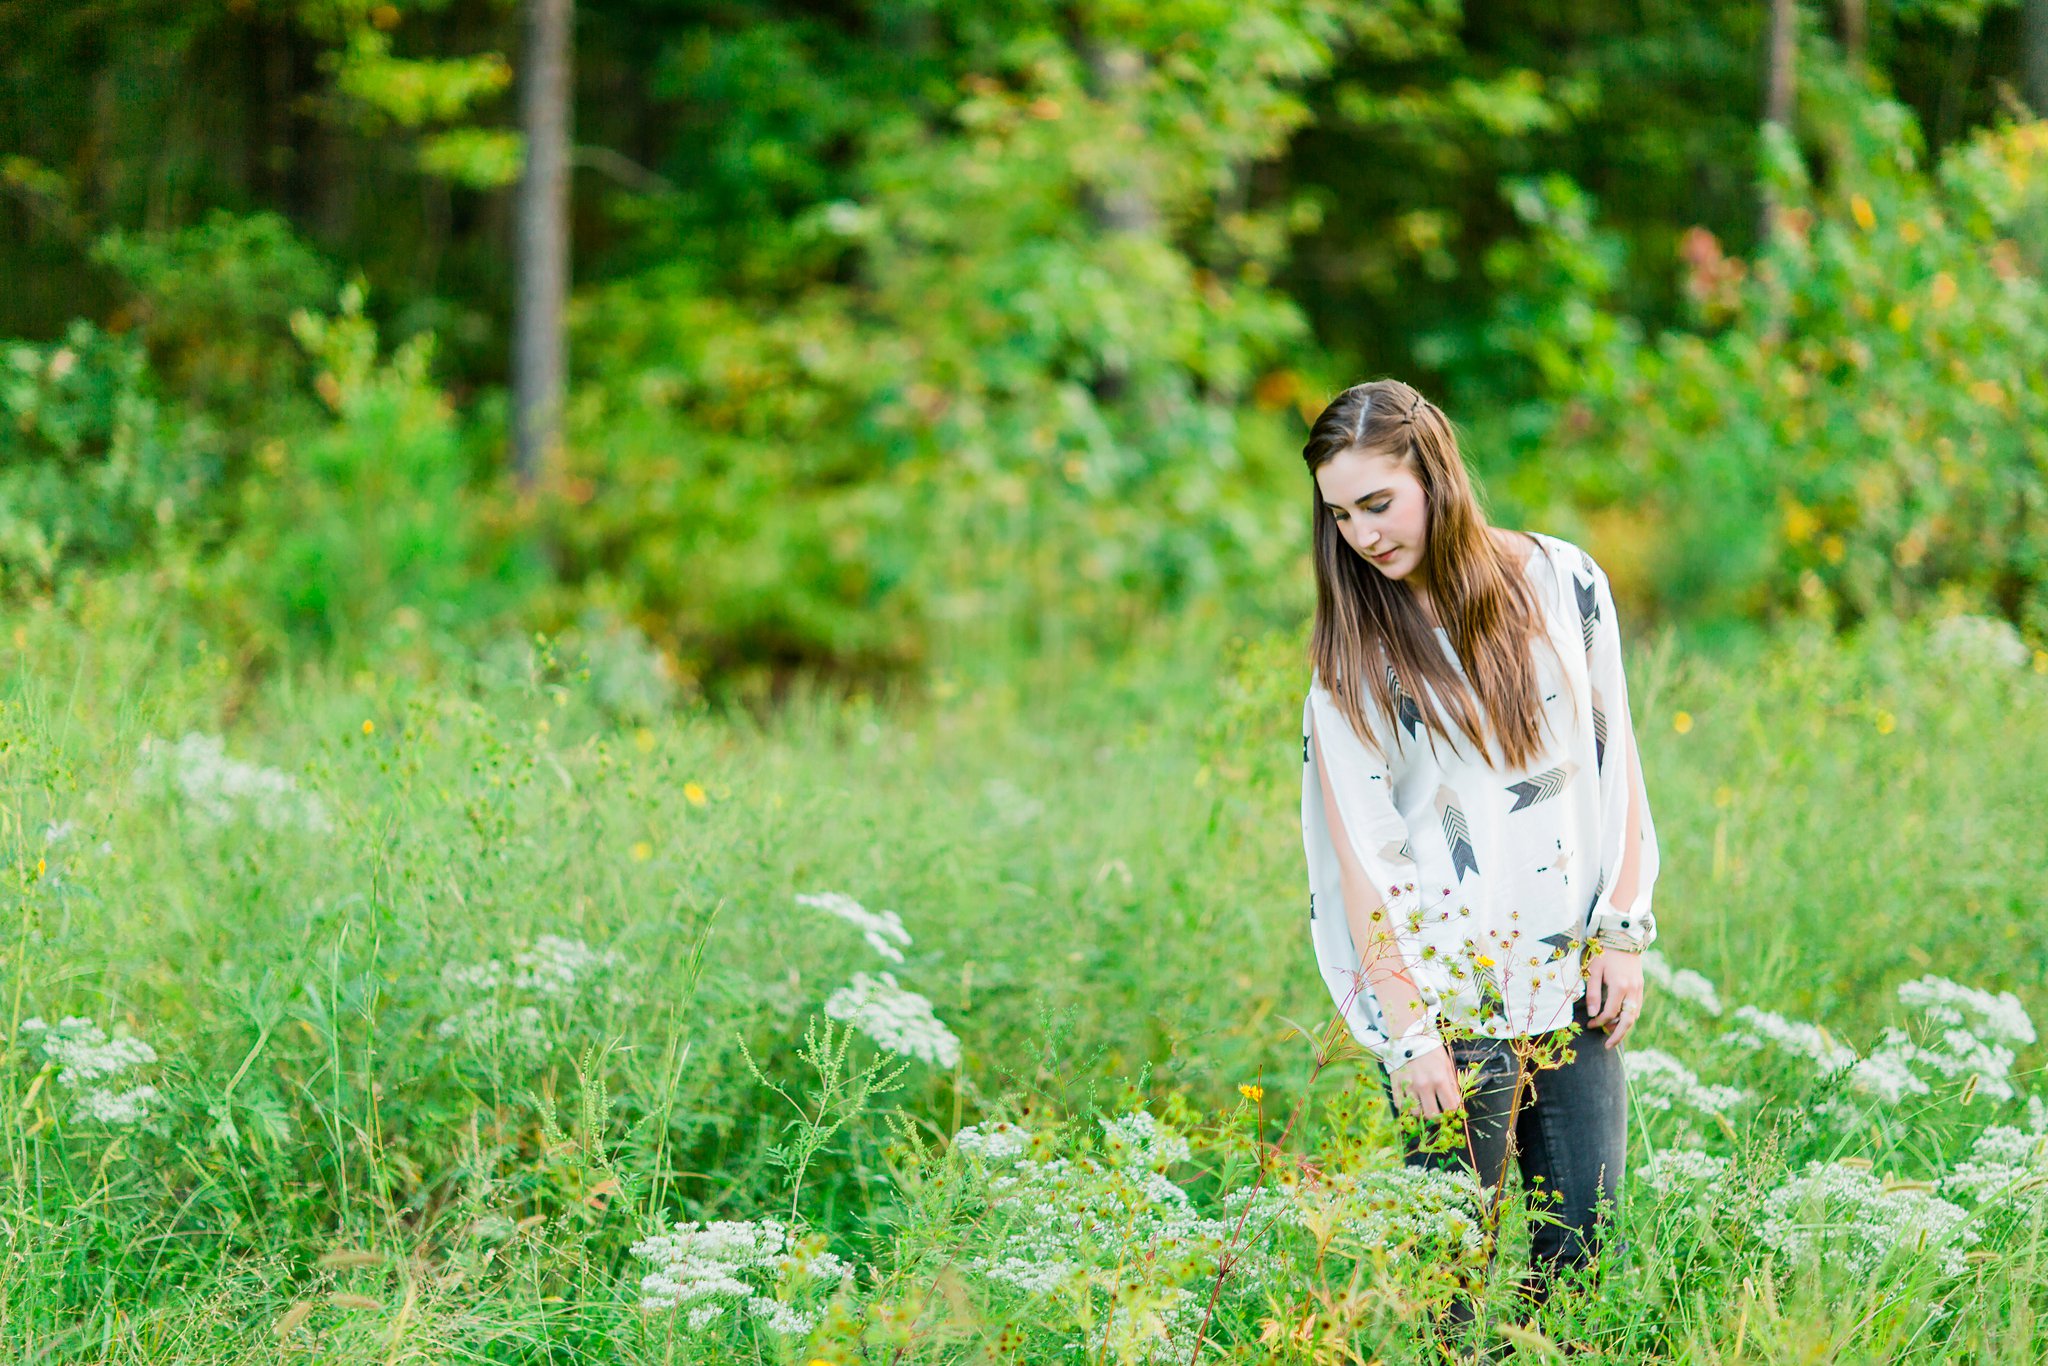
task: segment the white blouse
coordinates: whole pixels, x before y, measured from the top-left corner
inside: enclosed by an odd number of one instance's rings
[[[1386,762],[1363,744],[1316,675],[1303,709],[1303,832],[1310,887],[1311,937],[1322,975],[1354,1038],[1392,1069],[1442,1044],[1444,1032],[1514,1038],[1565,1026],[1583,989],[1580,948],[1603,929],[1647,947],[1656,935],[1650,900],[1659,854],[1633,733],[1614,606],[1606,576],[1585,551],[1559,537],[1530,533],[1538,544],[1525,558],[1556,652],[1532,642],[1542,701],[1541,755],[1525,770],[1500,770],[1459,731],[1433,738],[1397,691],[1401,725],[1392,724],[1367,693],[1360,701]],[[1364,975],[1346,911],[1337,857],[1315,766],[1318,748],[1351,846],[1380,904]],[[1416,985],[1423,1015],[1402,1039],[1391,1039],[1372,987],[1403,965]],[[1639,838],[1634,890],[1625,905],[1614,898],[1630,801],[1636,804]],[[1464,671],[1446,630],[1435,634],[1461,677]]]

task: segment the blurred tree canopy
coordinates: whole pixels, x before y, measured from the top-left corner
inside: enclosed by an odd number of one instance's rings
[[[587,0],[577,9],[568,456],[536,500],[503,485],[518,6],[462,0],[108,0],[71,6],[0,5],[0,276],[0,592],[60,595],[69,575],[158,562],[253,659],[373,643],[392,619],[558,626],[597,613],[643,632],[671,668],[697,680],[765,680],[798,668],[887,675],[980,643],[1117,642],[1142,617],[1207,603],[1284,616],[1299,610],[1303,422],[1337,386],[1376,372],[1415,378],[1459,418],[1500,514],[1590,538],[1636,606],[1734,619],[1824,609],[1843,619],[1965,592],[2021,621],[2042,607],[2043,147],[2023,105],[2022,9],[1990,0],[1884,0],[1798,7],[1798,111],[1786,138],[1760,132],[1765,6],[1372,0],[653,4]],[[1765,188],[1780,226],[1758,236]]]

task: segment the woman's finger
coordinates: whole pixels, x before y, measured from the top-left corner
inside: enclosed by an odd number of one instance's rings
[[[1612,1048],[1621,1044],[1632,1029],[1640,1013],[1640,997],[1624,997],[1617,1011],[1617,1024],[1606,1043],[1606,1047]]]

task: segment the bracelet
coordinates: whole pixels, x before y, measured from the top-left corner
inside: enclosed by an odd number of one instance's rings
[[[1640,953],[1644,951],[1645,945],[1643,940],[1624,934],[1617,930],[1603,928],[1595,933],[1593,937],[1603,948],[1632,953]]]

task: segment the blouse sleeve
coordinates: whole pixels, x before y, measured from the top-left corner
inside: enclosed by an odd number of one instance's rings
[[[1318,681],[1311,686],[1307,708],[1312,744],[1310,752],[1321,756],[1338,817],[1327,832],[1334,849],[1341,835],[1363,871],[1371,904],[1358,919],[1372,926],[1372,937],[1360,953],[1348,914],[1340,919],[1351,947],[1347,972],[1364,972],[1357,984],[1357,1004],[1370,1025],[1360,1039],[1391,1071],[1443,1044],[1438,1026],[1440,1004],[1415,968],[1414,940],[1422,920],[1410,834],[1392,796],[1390,774],[1385,762],[1363,743],[1332,696]],[[1374,988],[1404,971],[1416,985],[1420,1016],[1399,1038],[1392,1037]]]
[[[1574,574],[1588,654],[1600,799],[1600,879],[1588,914],[1587,933],[1590,938],[1605,930],[1647,949],[1657,930],[1651,907],[1652,890],[1659,866],[1658,846],[1642,774],[1623,668],[1619,626],[1608,577],[1588,555],[1581,559],[1591,585],[1581,585]],[[1629,815],[1634,814],[1636,828],[1633,852],[1633,884],[1622,901],[1624,863],[1629,851]]]

